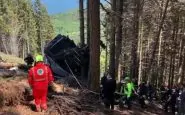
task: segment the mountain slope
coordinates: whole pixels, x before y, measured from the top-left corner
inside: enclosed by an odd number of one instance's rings
[[[53,15],[51,15],[52,22],[54,27],[55,33],[57,34],[61,33],[59,34],[67,35],[77,43],[78,41],[79,43],[79,33],[80,35],[79,28],[80,24],[79,23],[79,19],[78,10],[72,10],[72,11],[64,13],[57,14]]]

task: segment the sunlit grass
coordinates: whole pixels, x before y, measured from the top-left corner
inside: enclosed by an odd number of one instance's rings
[[[8,55],[1,52],[0,53],[0,57],[5,61],[10,63],[19,64],[17,63],[22,64],[24,63],[24,60],[13,55]]]

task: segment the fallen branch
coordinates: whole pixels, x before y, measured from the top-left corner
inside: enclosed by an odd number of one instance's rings
[[[95,92],[88,89],[84,89],[87,91],[94,94],[99,95],[101,94],[99,93]]]
[[[57,99],[55,102],[60,114],[61,115],[62,115],[62,111],[60,107],[58,101],[57,103]]]
[[[9,68],[16,66],[14,64],[10,63],[8,63],[0,62],[0,69],[11,69]]]
[[[14,70],[2,69],[0,69],[0,77],[6,77],[4,78],[8,77],[21,76],[26,76],[28,75],[24,72],[17,70],[18,71]]]

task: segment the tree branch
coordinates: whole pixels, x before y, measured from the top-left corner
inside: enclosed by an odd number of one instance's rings
[[[100,4],[101,7],[106,13],[110,13],[110,11],[104,7],[104,6],[101,2]]]
[[[113,6],[112,5],[108,0],[103,0],[106,1],[109,5]]]
[[[101,3],[100,4],[101,8],[109,15],[110,14],[115,15],[121,18],[125,18],[121,16],[116,12],[112,10],[108,9]]]
[[[157,4],[157,5],[160,9],[161,11],[163,9],[160,4],[157,0],[153,0],[153,2]]]

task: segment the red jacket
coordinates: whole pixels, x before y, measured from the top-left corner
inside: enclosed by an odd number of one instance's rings
[[[30,85],[33,89],[46,89],[48,88],[48,84],[52,82],[54,80],[53,75],[51,71],[50,67],[41,62],[37,63],[34,67],[32,67],[29,71],[28,81]]]

